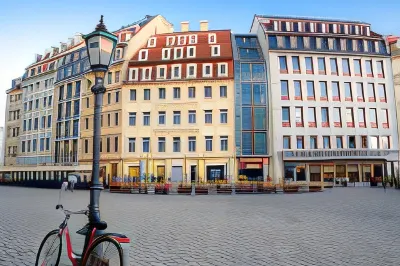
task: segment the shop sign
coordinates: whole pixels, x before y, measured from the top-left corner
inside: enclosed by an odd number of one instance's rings
[[[310,150],[288,151],[283,151],[283,159],[301,159],[314,160],[332,158],[342,159],[351,158],[362,158],[375,157],[373,158],[380,157],[386,157],[391,154],[396,153],[397,155],[397,151],[385,150],[365,150],[347,149],[345,150]]]

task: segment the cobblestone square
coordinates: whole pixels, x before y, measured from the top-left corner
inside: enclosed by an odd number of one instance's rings
[[[108,231],[121,232],[129,236],[133,242],[130,253],[131,265],[342,265],[384,266],[400,265],[400,192],[389,188],[385,194],[382,188],[336,188],[319,193],[284,195],[280,194],[262,195],[180,196],[111,194],[105,191],[101,196],[101,217],[109,223]],[[48,231],[57,228],[64,216],[54,209],[58,199],[58,191],[41,189],[10,187],[0,187],[0,265],[34,265],[35,256],[41,241]],[[78,209],[84,208],[89,203],[89,191],[75,191],[70,203]],[[74,232],[86,223],[83,216],[73,216],[70,221],[70,231]],[[79,251],[81,237],[73,234],[73,244]]]

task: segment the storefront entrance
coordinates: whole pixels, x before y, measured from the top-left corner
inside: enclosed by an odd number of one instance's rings
[[[134,182],[140,182],[140,167],[138,166],[129,166],[129,177],[133,178]]]
[[[222,180],[224,180],[224,166],[222,165],[214,165],[212,166],[207,166],[207,181],[211,181],[212,182]]]
[[[157,166],[157,182],[164,182],[165,180],[165,166]]]

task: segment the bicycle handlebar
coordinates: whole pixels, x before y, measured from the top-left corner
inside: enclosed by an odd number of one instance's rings
[[[89,213],[89,211],[87,210],[74,211],[66,210],[63,208],[63,205],[59,204],[57,206],[56,204],[56,209],[61,209],[64,213],[66,215],[77,214],[81,214],[88,215]]]

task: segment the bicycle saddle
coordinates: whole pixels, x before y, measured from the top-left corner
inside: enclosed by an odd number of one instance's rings
[[[107,223],[104,221],[94,221],[96,222],[92,222],[89,224],[98,230],[105,230],[107,227]]]

